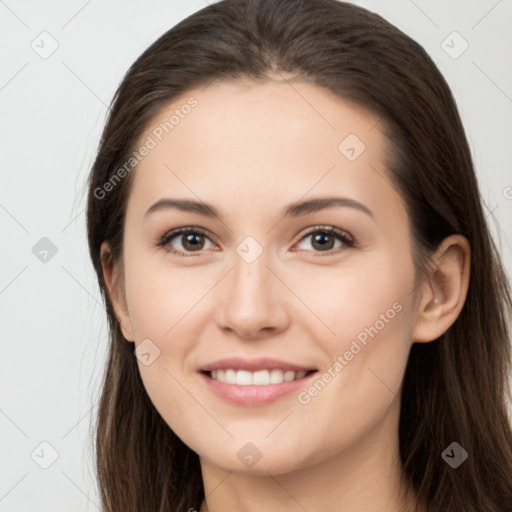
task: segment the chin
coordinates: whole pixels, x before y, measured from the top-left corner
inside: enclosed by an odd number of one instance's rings
[[[246,440],[231,440],[229,445],[219,445],[217,450],[213,452],[210,445],[203,453],[199,453],[200,458],[205,462],[226,471],[249,475],[260,476],[276,475],[290,473],[305,468],[325,459],[319,452],[298,452],[297,446],[291,446],[287,448],[280,447],[277,443],[258,441],[253,442]],[[302,445],[302,451],[306,448]]]

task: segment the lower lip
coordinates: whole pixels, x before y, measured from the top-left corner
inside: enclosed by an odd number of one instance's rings
[[[207,374],[199,372],[201,377],[215,394],[224,399],[239,405],[252,406],[264,405],[274,401],[280,397],[297,391],[317,373],[316,371],[300,379],[279,384],[259,385],[242,385],[230,384],[219,381],[212,378]]]

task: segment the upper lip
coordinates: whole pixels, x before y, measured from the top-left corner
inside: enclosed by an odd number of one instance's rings
[[[305,366],[271,358],[244,359],[240,358],[225,358],[205,365],[200,368],[200,371],[207,371],[231,369],[254,371],[268,369],[275,369],[290,370],[298,372],[303,371],[317,370],[310,366]]]

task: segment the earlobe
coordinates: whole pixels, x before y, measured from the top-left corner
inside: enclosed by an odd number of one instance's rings
[[[429,276],[425,281],[421,290],[421,297],[417,313],[417,318],[413,334],[413,341],[419,343],[432,341],[438,338],[448,330],[458,317],[466,299],[469,286],[471,249],[468,241],[463,235],[451,235],[442,242],[433,257],[435,265]]]
[[[120,281],[121,278],[118,270],[113,263],[111,250],[108,242],[104,241],[101,246],[100,251],[100,256],[104,278],[110,299],[123,335],[127,341],[133,342],[134,338],[123,287]]]

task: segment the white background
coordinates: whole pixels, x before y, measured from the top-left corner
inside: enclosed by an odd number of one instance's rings
[[[0,55],[1,149],[0,220],[3,240],[0,247],[1,383],[0,429],[1,433],[0,511],[46,511],[99,510],[99,500],[94,480],[89,437],[90,422],[95,416],[107,342],[107,325],[96,279],[89,259],[85,233],[85,183],[113,93],[129,66],[155,39],[185,17],[205,6],[205,1],[154,0],[150,3],[139,1],[0,1]],[[512,274],[512,178],[512,2],[508,0],[401,0],[389,1],[367,0],[354,2],[380,14],[423,45],[447,79],[456,98],[468,134],[489,219],[508,270]],[[447,54],[440,44],[455,30],[469,43],[469,48],[456,60]],[[31,249],[42,237],[48,237],[59,250],[47,263],[40,262]],[[58,49],[45,60],[31,48],[32,41],[48,49],[51,41],[40,43],[43,30],[58,42]],[[51,449],[39,446],[44,440],[58,452],[58,457],[48,469],[43,469],[33,460],[50,461]],[[448,44],[460,49],[461,39],[448,39]]]

